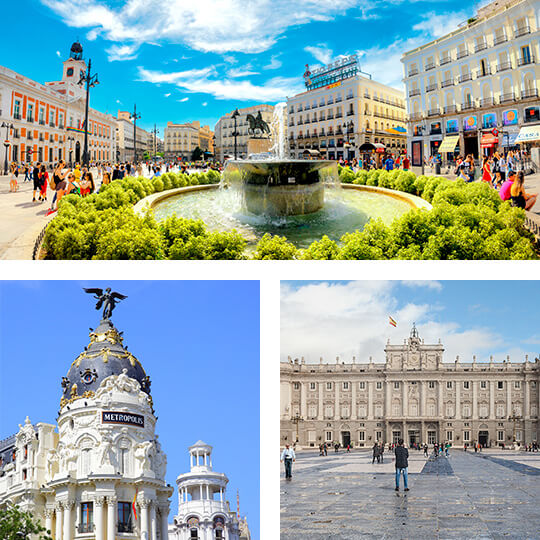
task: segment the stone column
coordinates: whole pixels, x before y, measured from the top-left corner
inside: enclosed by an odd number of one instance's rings
[[[307,391],[306,390],[306,383],[301,381],[300,386],[300,416],[304,418],[304,419],[307,417],[306,404]]]
[[[456,381],[454,382],[455,386],[455,397],[456,395],[455,404],[455,418],[460,420],[461,416],[461,412],[460,391],[460,381]]]
[[[386,384],[385,391],[385,397],[384,412],[386,420],[388,421],[388,419],[391,415],[392,411],[391,410],[391,404],[392,398],[391,400],[392,390],[392,382],[387,380],[385,384]]]
[[[490,380],[489,385],[489,419],[493,420],[494,419],[496,418],[495,403],[495,382]]]
[[[150,514],[150,540],[157,540],[157,527],[156,510],[156,506],[155,502],[151,502],[149,510]]]
[[[149,515],[148,511],[149,511],[150,500],[146,498],[142,497],[139,501],[140,511],[140,526],[141,540],[149,540]]]
[[[529,381],[525,380],[523,384],[524,384],[524,407],[523,414],[525,419],[530,419],[530,385]]]
[[[64,540],[71,539],[73,535],[72,534],[72,511],[74,504],[74,500],[68,500],[63,503],[64,509],[64,526],[63,528]]]
[[[44,512],[45,522],[45,527],[47,531],[50,531],[51,536],[52,534],[52,519],[54,511],[54,509],[50,508],[45,508]]]
[[[513,413],[511,393],[512,385],[512,381],[507,379],[506,384],[507,396],[506,411],[506,415],[507,417]]]
[[[352,381],[350,384],[352,385],[351,392],[351,420],[356,420],[357,418],[357,407],[356,403],[357,399],[357,382]]]
[[[368,420],[373,420],[373,382],[369,380],[368,385]]]
[[[318,409],[317,420],[322,421],[324,418],[324,401],[323,396],[324,382],[318,382]]]
[[[117,516],[117,496],[107,496],[107,540],[115,540],[117,528],[116,520]]]
[[[161,540],[168,540],[168,522],[169,506],[168,501],[167,503],[163,503],[159,505],[160,514],[161,530]],[[221,490],[220,495],[221,497]]]
[[[445,418],[446,412],[444,409],[443,385],[443,380],[439,380],[437,384],[438,384],[438,407],[439,417],[441,418]]]
[[[96,496],[94,500],[94,516],[95,524],[96,540],[104,540],[103,515],[103,506],[105,502],[105,497],[100,496]]]
[[[57,503],[55,510],[56,510],[56,529],[55,540],[62,540],[62,536],[63,516],[63,508],[61,504]]]
[[[407,386],[406,381],[402,381],[402,398],[403,418],[407,417],[409,413],[408,408],[408,401]]]
[[[419,387],[420,391],[419,410],[419,416],[422,417],[426,416],[426,382],[424,381],[420,381],[420,385]]]
[[[340,409],[339,405],[340,401],[340,391],[339,386],[340,382],[338,381],[334,381],[335,387],[335,397],[334,416],[334,420],[339,420],[340,418],[341,411],[338,409]]]
[[[472,390],[472,419],[477,421],[478,417],[478,382],[473,380],[472,385],[473,385]]]

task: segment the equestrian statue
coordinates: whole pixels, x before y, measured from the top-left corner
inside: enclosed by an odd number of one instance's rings
[[[257,136],[258,134],[260,139],[266,132],[270,136],[271,131],[269,126],[267,122],[263,119],[260,110],[255,118],[252,114],[248,114],[246,118],[249,123],[248,134],[252,136]]]

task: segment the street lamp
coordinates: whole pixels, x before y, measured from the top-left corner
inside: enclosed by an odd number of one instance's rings
[[[516,438],[516,421],[521,421],[522,417],[518,415],[516,415],[515,409],[514,409],[511,416],[508,417],[508,420],[513,422],[513,443],[515,446]]]
[[[350,134],[354,128],[354,124],[353,120],[343,124],[344,129],[345,127],[347,138],[347,161],[349,161],[350,155]]]
[[[156,127],[156,124],[154,124],[154,128],[152,132],[154,135],[154,157],[158,156],[157,155],[157,133],[159,133],[159,131]]]
[[[133,113],[130,114],[130,119],[133,119],[134,123],[133,135],[134,139],[134,164],[136,165],[137,161],[136,144],[136,121],[141,118],[141,115],[137,113],[136,107],[135,103]]]
[[[237,119],[240,115],[240,114],[237,107],[231,116],[234,120],[234,130],[233,134],[234,138],[234,155],[235,161],[237,158],[237,138],[238,134],[237,129]]]
[[[70,169],[72,166],[72,157],[73,147],[73,143],[75,140],[75,138],[71,136],[70,135],[67,139],[69,142],[69,163]]]
[[[87,72],[81,74],[81,76],[78,85],[81,86],[86,82],[86,96],[85,111],[84,134],[83,165],[88,166],[89,162],[88,149],[88,126],[89,104],[89,94],[90,88],[92,88],[99,84],[98,75],[97,73],[93,75],[91,73],[91,59],[89,59]]]
[[[301,421],[302,423],[304,419],[298,414],[297,414],[291,418],[292,423],[296,425],[296,437],[295,442],[298,443],[299,441],[299,424]]]
[[[4,142],[5,152],[4,172],[4,176],[8,174],[8,149],[10,144],[9,141],[9,134],[10,130],[14,129],[14,125],[9,123],[3,122],[1,126],[2,128],[6,127],[6,138]]]

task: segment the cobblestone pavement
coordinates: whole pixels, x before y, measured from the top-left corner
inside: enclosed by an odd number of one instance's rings
[[[452,450],[449,458],[425,459],[422,452],[410,451],[409,468],[409,492],[395,492],[392,457],[390,453],[385,454],[384,464],[372,464],[371,452],[364,450],[350,452],[330,453],[325,458],[313,453],[300,453],[294,465],[292,481],[281,480],[281,540],[298,540],[423,539],[515,539],[523,540],[540,538],[540,453],[501,451],[467,452]]]

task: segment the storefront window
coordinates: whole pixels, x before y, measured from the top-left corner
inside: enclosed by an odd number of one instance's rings
[[[491,113],[483,115],[482,126],[485,129],[493,128],[497,126],[497,122],[496,115],[495,113]]]
[[[524,121],[527,122],[535,122],[540,121],[540,108],[538,107],[530,107],[525,109],[524,114]]]
[[[504,111],[502,116],[503,120],[503,125],[508,126],[513,125],[517,125],[518,123],[518,111],[516,110],[507,110],[509,111]]]

